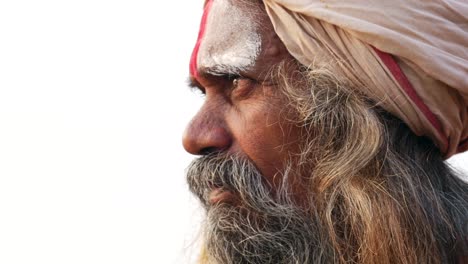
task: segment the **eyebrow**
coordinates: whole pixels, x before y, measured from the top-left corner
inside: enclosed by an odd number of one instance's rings
[[[215,64],[208,67],[205,67],[200,70],[198,74],[203,77],[222,77],[227,75],[232,76],[243,76],[242,72],[246,69],[226,64]],[[190,90],[199,90],[204,92],[205,88],[201,84],[194,76],[190,75],[187,79],[186,83]]]
[[[201,70],[199,75],[206,76],[210,76],[210,75],[214,76],[235,75],[241,75],[241,72],[245,70],[245,69],[231,65],[225,64],[215,64]]]

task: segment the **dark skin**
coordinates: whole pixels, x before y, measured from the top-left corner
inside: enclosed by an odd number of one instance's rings
[[[260,52],[256,57],[252,66],[242,72],[237,76],[233,76],[227,73],[219,73],[213,74],[210,68],[203,64],[204,58],[200,58],[197,77],[190,75],[191,85],[201,90],[206,96],[202,107],[188,125],[183,137],[183,145],[187,152],[196,155],[204,155],[214,152],[222,152],[247,158],[251,160],[270,183],[277,185],[281,180],[278,171],[283,171],[292,154],[297,152],[300,129],[292,123],[285,122],[287,112],[284,108],[284,104],[275,82],[268,73],[272,67],[283,61],[288,61],[293,59],[275,32],[263,7],[260,3],[255,5],[259,26],[254,30],[260,36],[261,42]],[[217,36],[206,36],[200,48],[214,50],[210,45],[210,40]],[[230,2],[243,12],[252,12],[252,5],[248,9],[237,1]],[[223,56],[215,52],[221,53],[230,48],[219,47],[219,40],[216,41],[216,49],[212,56]],[[226,195],[218,197],[216,201],[229,197]],[[226,41],[226,45],[230,45],[231,41]],[[231,23],[228,19],[224,23]],[[207,27],[213,26],[208,23]]]

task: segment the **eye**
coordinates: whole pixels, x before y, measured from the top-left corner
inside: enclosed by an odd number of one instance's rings
[[[236,89],[241,88],[252,83],[253,81],[252,79],[244,76],[231,74],[228,74],[223,76],[229,85],[231,90],[235,90]]]
[[[239,80],[240,82],[239,78],[240,77],[233,79],[232,82],[232,89],[236,89],[239,85]]]
[[[240,79],[244,78],[239,75],[231,74],[226,74],[221,76],[226,80],[228,85],[229,85],[229,88],[233,90],[236,89],[239,85]]]
[[[239,98],[243,98],[248,96],[255,86],[254,84],[257,83],[252,79],[244,76],[238,75],[234,75],[230,74],[224,76],[225,79],[229,90],[232,94],[232,96]]]

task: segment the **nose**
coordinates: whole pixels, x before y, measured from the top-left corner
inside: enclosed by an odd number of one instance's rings
[[[232,142],[232,138],[225,125],[219,117],[215,117],[212,115],[201,112],[199,112],[188,125],[184,133],[182,141],[183,141],[183,146],[186,151],[194,155],[204,155],[225,150],[229,148]]]

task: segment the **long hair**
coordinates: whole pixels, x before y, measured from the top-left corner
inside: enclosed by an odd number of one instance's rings
[[[295,121],[303,127],[305,145],[300,157],[302,163],[312,164],[306,176],[308,184],[310,212],[317,215],[323,229],[318,230],[328,259],[335,263],[452,263],[468,261],[468,184],[460,179],[457,174],[444,160],[443,156],[429,139],[416,136],[403,122],[384,111],[376,104],[344,82],[335,77],[330,69],[301,69],[287,74],[284,65],[276,72],[283,95],[287,97],[291,109],[297,113]]]

